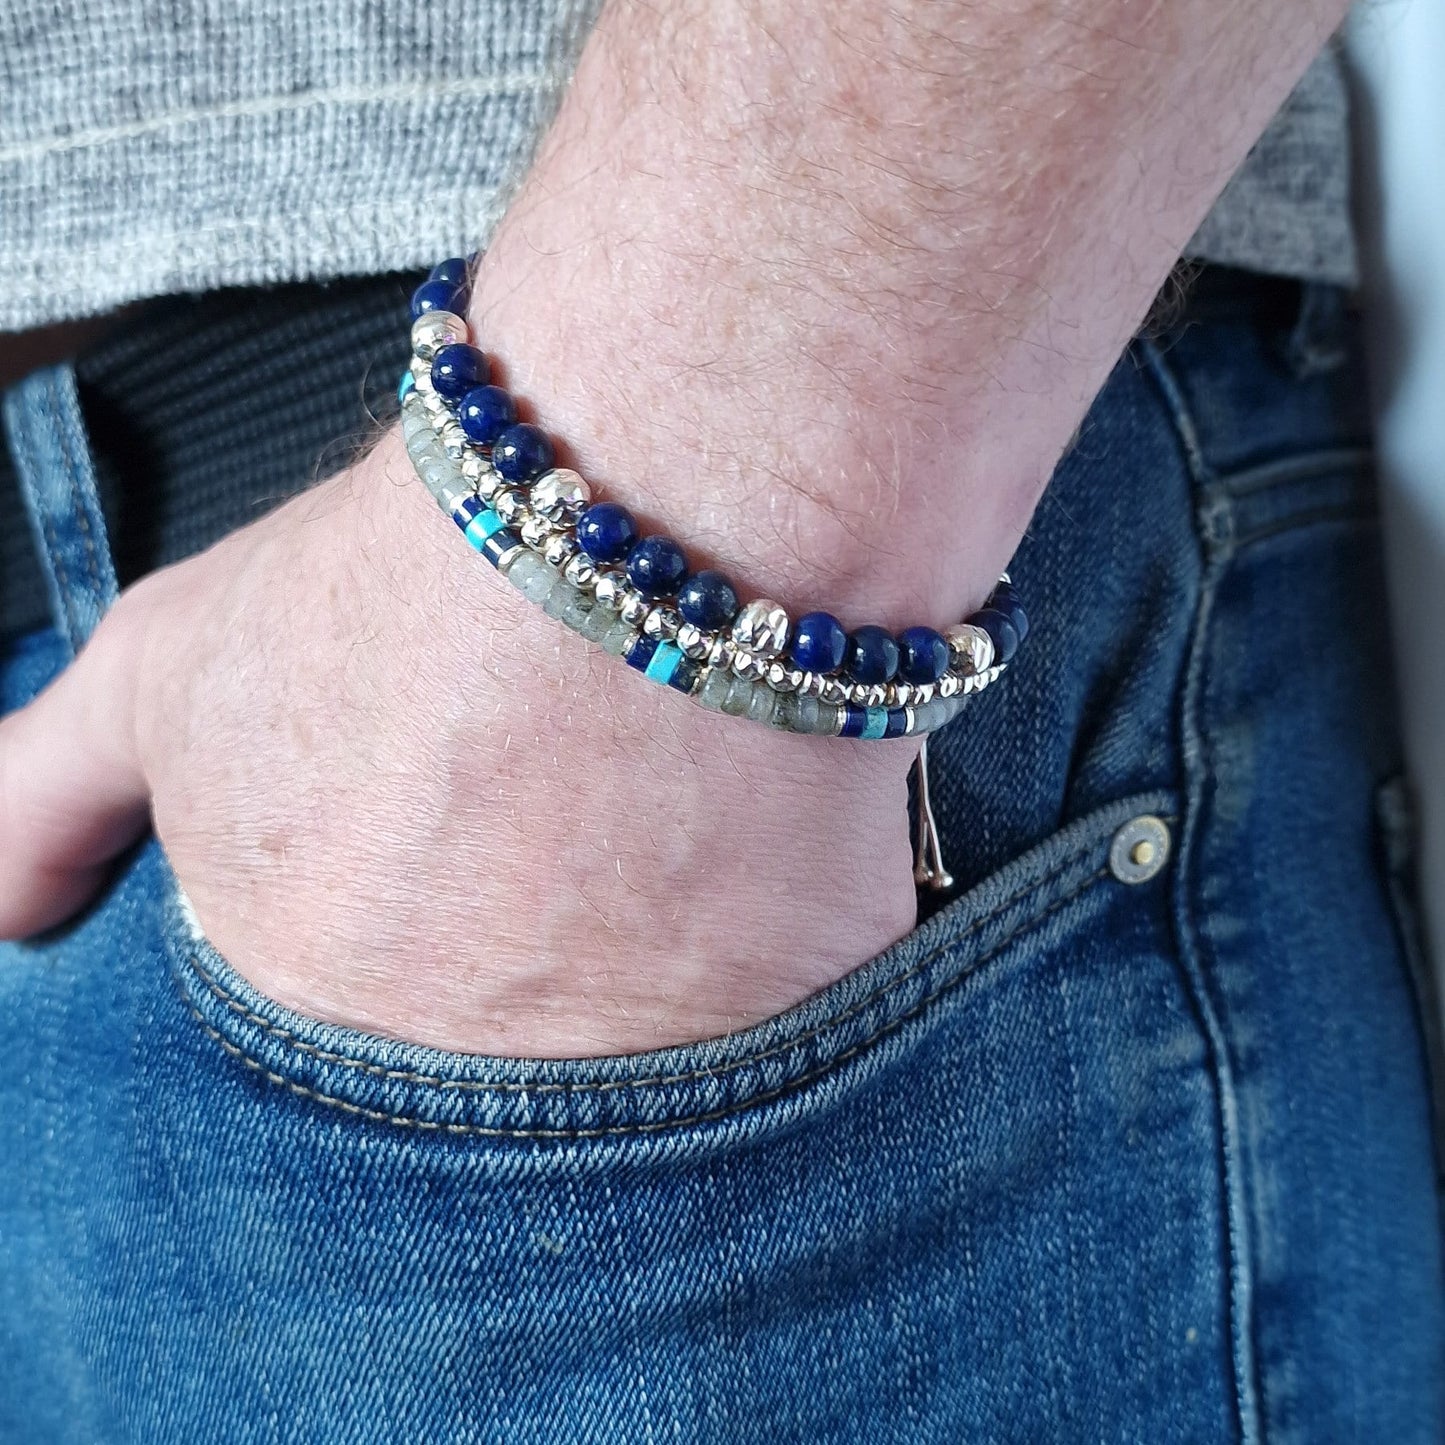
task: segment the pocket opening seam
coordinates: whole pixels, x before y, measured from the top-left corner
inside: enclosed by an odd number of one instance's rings
[[[185,960],[214,998],[243,1020],[285,1046],[327,1064],[356,1071],[389,1082],[401,1082],[462,1093],[535,1094],[607,1093],[630,1089],[664,1087],[716,1079],[743,1068],[754,1066],[812,1042],[819,1036],[846,1023],[918,977],[942,955],[1069,870],[1098,843],[1094,838],[1078,847],[1045,874],[1027,882],[959,932],[941,941],[905,972],[880,984],[876,989],[803,1032],[759,1051],[694,1070],[617,1080],[519,1082],[457,1079],[371,1063],[307,1041],[249,1008],[208,971],[194,952]],[[1036,919],[1021,920],[1016,932],[1030,926]],[[1004,947],[1016,935],[1012,933],[999,944]]]
[[[327,1093],[280,1074],[229,1039],[207,1021],[190,998],[184,1001],[198,1024],[227,1053],[272,1083],[301,1097],[374,1122],[445,1135],[545,1141],[576,1141],[608,1137],[650,1134],[718,1122],[780,1099],[830,1074],[926,1010],[935,1001],[1001,955],[1050,916],[1111,875],[1106,865],[1088,876],[977,959],[961,973],[952,976],[903,1013],[815,1069],[774,1088],[715,1109],[683,1117],[574,1129],[514,1129],[463,1122],[428,1119],[369,1107]],[[948,944],[929,955],[935,959]],[[578,1084],[577,1091],[584,1091],[590,1086]]]

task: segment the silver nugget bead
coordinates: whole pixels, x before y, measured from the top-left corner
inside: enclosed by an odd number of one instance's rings
[[[448,420],[439,429],[439,436],[444,449],[449,457],[458,462],[470,452],[469,443],[459,424],[452,420]]]
[[[692,624],[684,622],[678,627],[675,640],[685,656],[693,660],[701,660],[707,656],[712,644],[710,639],[703,631]]]
[[[456,342],[465,342],[468,338],[467,324],[462,318],[448,311],[436,310],[424,314],[413,323],[411,330],[411,345],[416,355],[430,361],[441,347]]]
[[[731,669],[737,677],[748,679],[755,679],[761,677],[766,667],[766,662],[748,651],[736,651],[733,656],[731,662]]]
[[[781,662],[773,661],[766,666],[764,677],[769,686],[776,692],[787,693],[794,690],[789,682],[796,672]]]
[[[595,581],[595,596],[599,602],[615,610],[620,608],[626,585],[623,575],[613,571],[599,571]]]
[[[563,571],[564,577],[575,586],[585,589],[592,587],[599,579],[595,564],[591,558],[581,551],[576,551],[565,564]]]
[[[531,501],[534,509],[551,518],[559,519],[570,512],[579,512],[587,506],[591,498],[590,487],[583,477],[575,471],[567,468],[554,468],[541,475],[531,486]]]
[[[716,637],[711,641],[705,658],[711,668],[730,668],[735,649],[731,639],[727,637]]]
[[[413,368],[413,377],[414,393],[420,400],[429,403],[437,399],[431,378],[429,365]]]
[[[464,477],[475,483],[481,481],[485,475],[496,475],[489,460],[478,453],[475,449],[468,447],[461,458],[461,470]]]
[[[732,638],[742,648],[760,658],[771,659],[781,654],[787,645],[790,624],[786,611],[780,605],[765,599],[759,599],[745,605],[738,614],[732,626]]]
[[[526,501],[522,494],[515,490],[502,490],[493,497],[491,506],[504,523],[511,525],[519,521],[527,512]]]
[[[617,609],[623,620],[635,626],[640,625],[648,614],[652,605],[648,600],[629,588],[623,588],[618,604]]]
[[[535,550],[542,549],[554,531],[547,518],[531,514],[523,520],[519,529],[523,542]]]
[[[555,567],[564,568],[577,552],[577,544],[567,533],[555,533],[546,540],[543,549],[544,558]]]
[[[953,673],[947,673],[939,681],[937,685],[939,698],[951,698],[959,694],[963,686],[963,679]]]
[[[642,624],[644,633],[652,638],[667,639],[675,638],[682,623],[681,617],[674,609],[663,606],[655,606],[647,614]]]
[[[838,705],[845,703],[848,699],[848,688],[841,680],[833,677],[823,677],[819,691],[820,700],[831,704]]]
[[[947,628],[944,635],[949,647],[955,670],[965,677],[985,672],[992,666],[994,657],[994,644],[988,633],[974,624],[960,623]]]

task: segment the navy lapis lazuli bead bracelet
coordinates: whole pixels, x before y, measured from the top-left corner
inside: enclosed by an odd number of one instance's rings
[[[561,621],[653,679],[713,709],[797,732],[870,739],[926,734],[951,721],[967,697],[996,680],[1029,632],[1027,614],[1006,575],[980,611],[942,632],[918,625],[895,634],[872,624],[847,631],[832,613],[813,610],[795,619],[766,598],[743,603],[730,579],[715,569],[692,570],[682,546],[668,536],[642,533],[633,515],[619,503],[597,500],[581,475],[556,465],[552,442],[541,428],[519,420],[514,399],[492,381],[487,357],[470,342],[465,320],[469,263],[456,259],[441,262],[412,296],[412,363],[399,388],[404,439],[419,475],[471,544],[526,596]]]

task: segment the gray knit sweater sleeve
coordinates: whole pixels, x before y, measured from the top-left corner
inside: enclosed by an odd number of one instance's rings
[[[444,5],[408,0],[11,0],[0,12],[0,331],[98,313],[141,297],[224,286],[363,273],[413,266],[484,244],[564,87],[601,0],[490,0]],[[1348,280],[1354,271],[1345,203],[1344,93],[1324,74],[1310,80],[1201,232],[1193,251],[1242,264]]]
[[[1357,255],[1351,217],[1348,95],[1343,65],[1335,44],[1321,53],[1229,184],[1187,248],[1187,255],[1256,270],[1345,285],[1357,283]]]

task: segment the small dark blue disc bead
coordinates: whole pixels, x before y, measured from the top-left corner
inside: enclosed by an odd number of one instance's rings
[[[510,528],[502,527],[487,537],[481,548],[481,555],[496,568],[507,553],[522,545],[521,534]]]
[[[993,642],[995,653],[995,663],[1009,663],[1018,650],[1020,640],[1018,632],[1009,616],[995,608],[986,608],[967,619],[972,624],[979,627],[987,633]]]
[[[476,348],[464,343],[455,343],[439,348],[432,361],[431,379],[437,393],[449,400],[457,400],[473,389],[486,385],[490,379],[490,366],[485,356]]]
[[[628,555],[637,539],[638,529],[632,514],[624,507],[616,503],[604,502],[591,505],[579,517],[576,529],[578,544],[594,561],[608,563],[620,561]]]
[[[888,710],[885,730],[883,736],[887,738],[894,738],[906,735],[908,720],[907,708],[897,707]]]
[[[795,624],[791,646],[791,656],[796,666],[806,671],[822,674],[832,673],[842,665],[847,650],[848,640],[847,634],[835,616],[823,611],[816,611],[802,615]]]
[[[726,626],[734,620],[739,608],[739,600],[733,586],[722,573],[708,568],[689,576],[677,594],[678,610],[685,621],[703,630],[714,630]]]
[[[856,682],[866,685],[881,685],[892,681],[897,674],[900,657],[898,642],[884,627],[873,625],[865,625],[854,630],[849,636],[845,662],[846,670]]]
[[[682,548],[670,538],[659,534],[643,538],[635,544],[627,555],[626,568],[629,581],[644,597],[657,598],[676,594],[687,577],[687,562]]]
[[[692,692],[700,671],[699,664],[683,656],[667,681],[668,686],[685,694]]]
[[[906,629],[898,635],[899,657],[899,675],[907,684],[922,685],[938,681],[947,670],[949,662],[949,647],[944,637],[932,628],[919,626]]]
[[[414,291],[411,301],[411,316],[414,321],[431,311],[442,310],[457,313],[464,304],[464,293],[456,286],[441,280],[429,280],[424,282]]]
[[[628,665],[640,671],[646,671],[658,646],[658,639],[639,633],[632,641],[625,655],[625,660]]]
[[[517,423],[505,429],[492,444],[492,463],[498,473],[506,480],[513,482],[527,482],[554,465],[554,451],[551,441],[542,429],[530,423]]]
[[[490,447],[502,433],[516,421],[516,408],[514,400],[505,389],[494,385],[483,385],[467,391],[461,400],[457,410],[457,417],[463,431],[474,444]]]
[[[468,262],[462,257],[444,259],[431,268],[428,279],[434,281],[443,281],[456,288],[464,287],[469,280]]]

